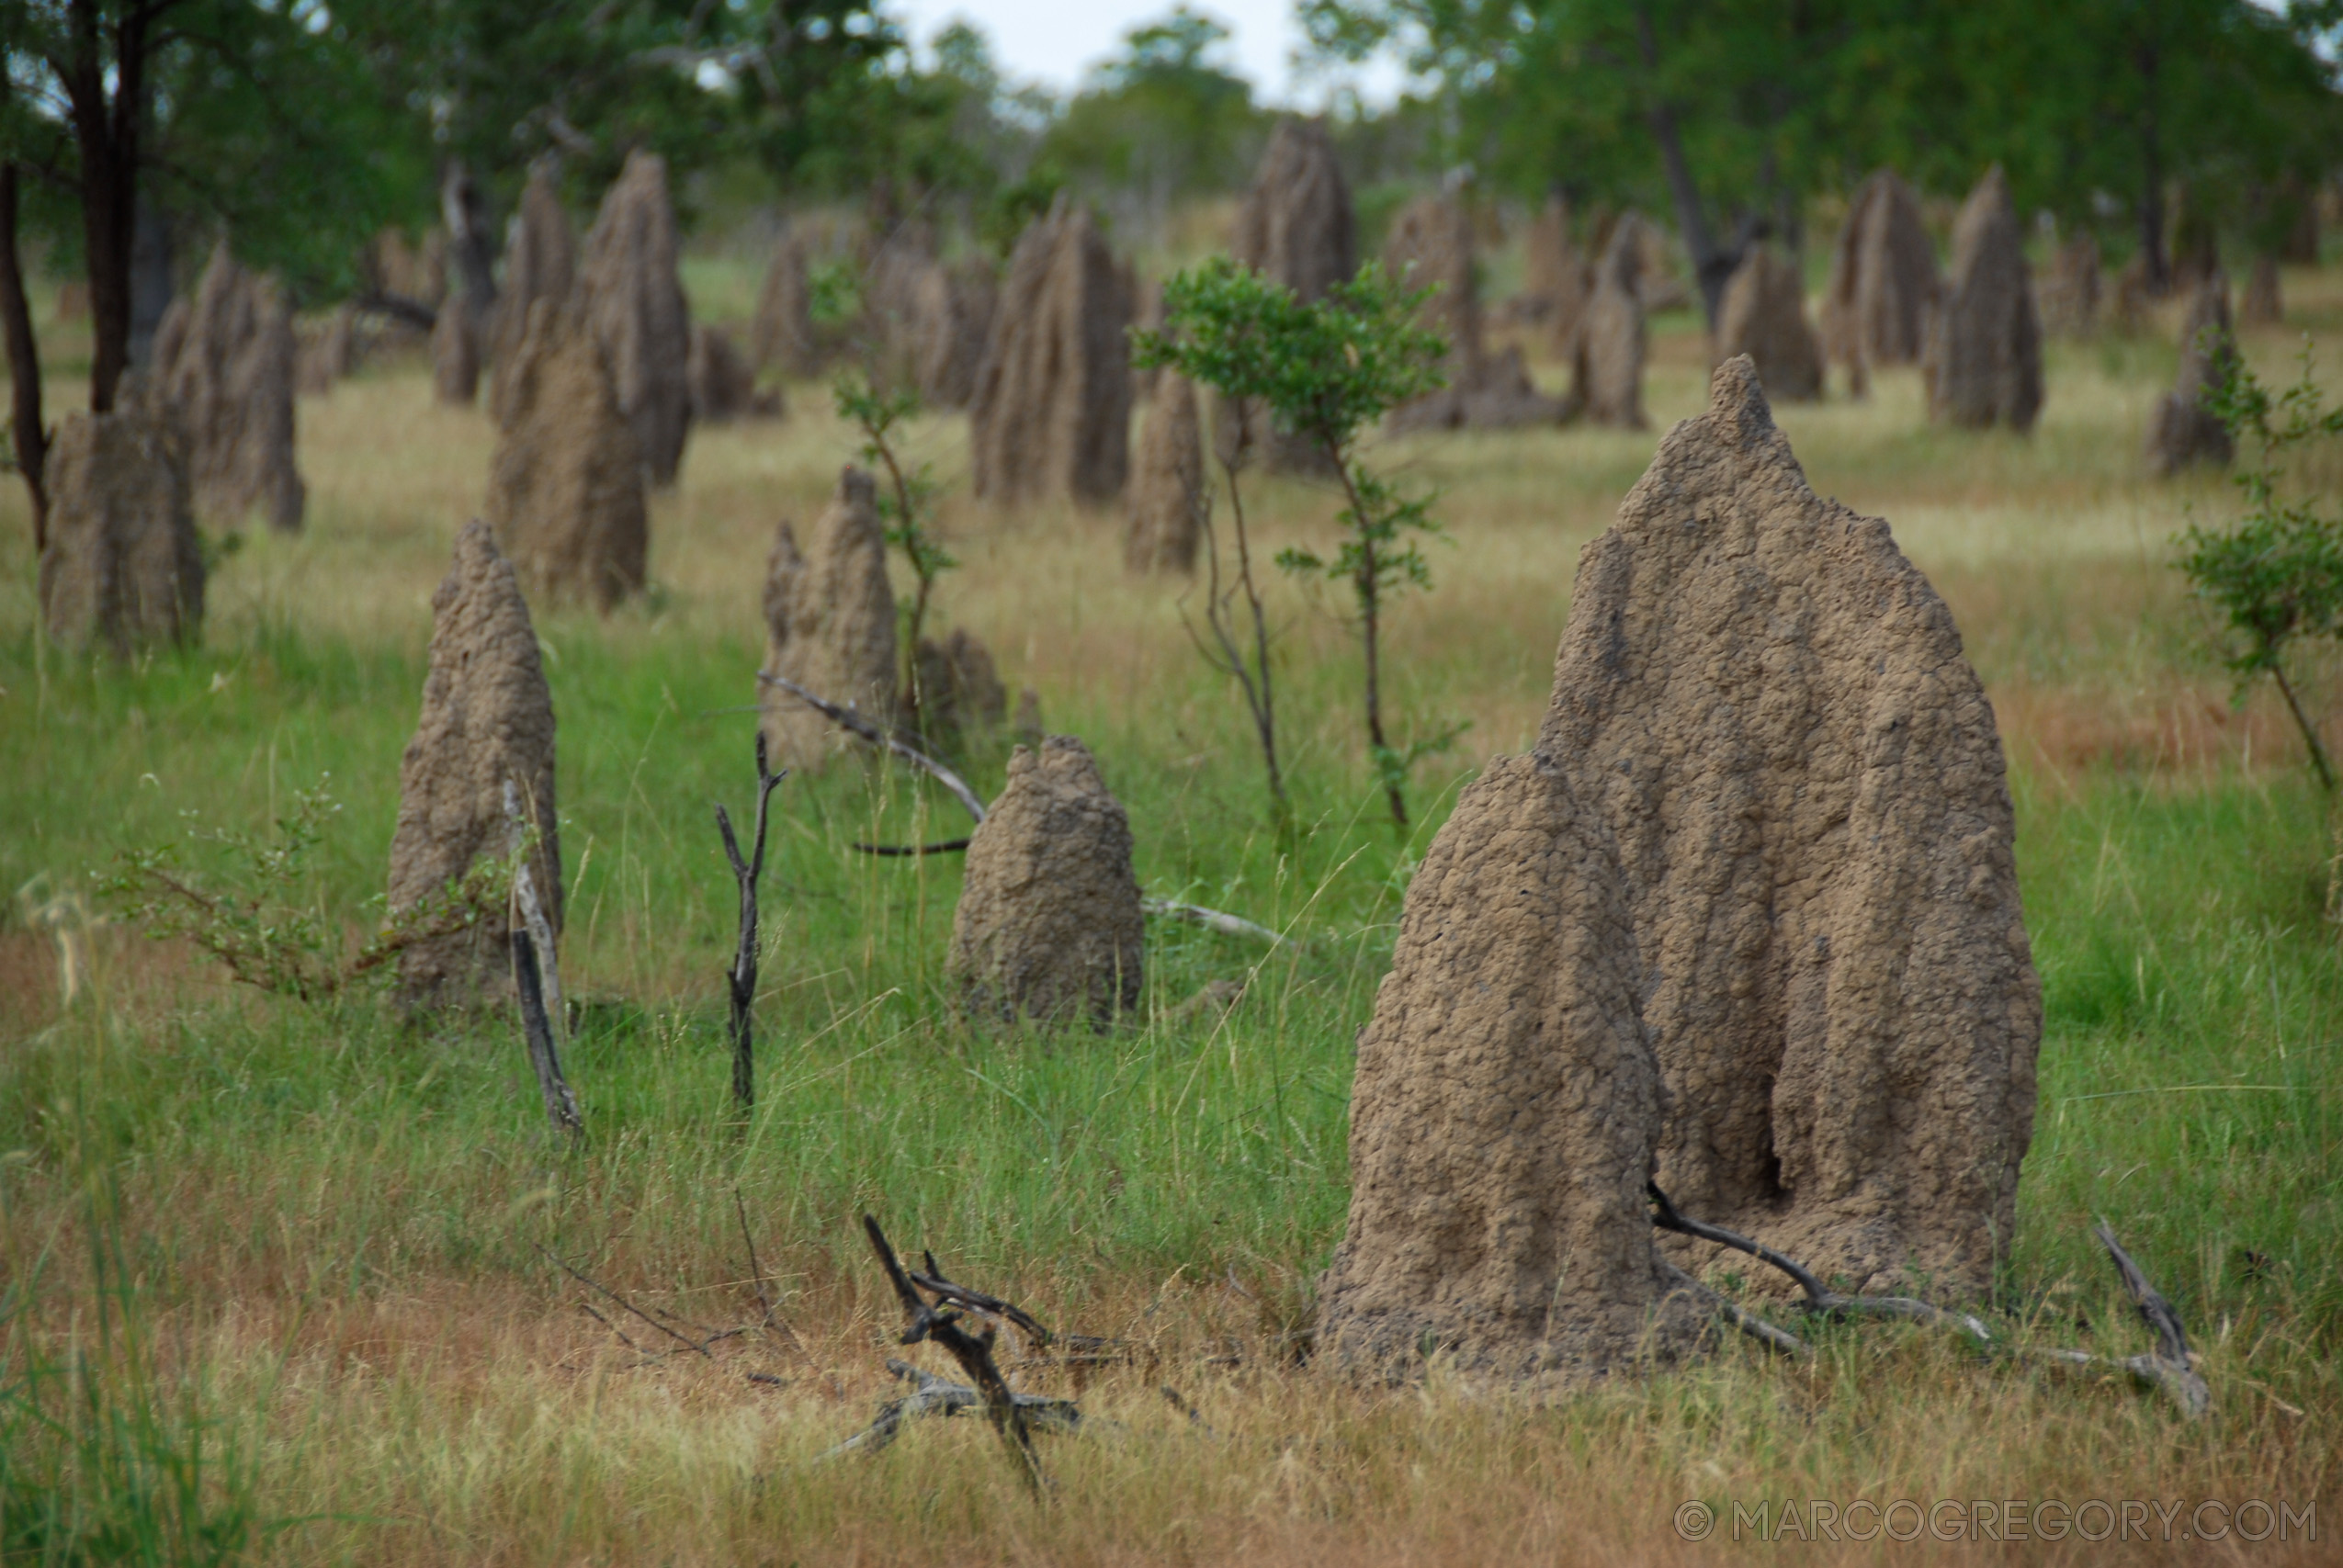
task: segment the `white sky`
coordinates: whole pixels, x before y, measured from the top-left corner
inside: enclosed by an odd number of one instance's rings
[[[1123,37],[1136,26],[1161,18],[1172,10],[1174,0],[897,0],[889,8],[907,21],[909,34],[922,52],[939,29],[956,18],[971,22],[989,39],[997,62],[1013,82],[1037,81],[1063,96],[1081,84],[1090,68],[1119,51]],[[1383,103],[1396,95],[1401,75],[1394,65],[1378,60],[1360,73],[1296,75],[1291,59],[1306,41],[1291,0],[1192,0],[1192,8],[1228,27],[1233,36],[1224,47],[1234,71],[1252,82],[1258,97],[1272,103],[1316,108],[1341,82],[1354,83],[1371,100]]]

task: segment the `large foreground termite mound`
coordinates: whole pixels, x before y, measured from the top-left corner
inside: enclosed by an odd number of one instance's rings
[[[969,840],[963,889],[956,910],[949,966],[971,1011],[1052,1023],[1085,1020],[1101,1026],[1137,1006],[1142,981],[1142,912],[1127,817],[1079,739],[1051,735],[1037,750],[1020,745],[1010,758],[1005,789]]]
[[[501,859],[513,846],[515,828],[505,809],[508,783],[538,836],[529,863],[547,919],[558,935],[563,914],[556,803],[554,716],[530,617],[513,569],[498,552],[487,526],[474,521],[458,534],[450,571],[433,596],[434,625],[421,716],[401,763],[399,812],[390,853],[388,906],[395,917],[449,893],[477,861]],[[409,1009],[460,1005],[511,994],[504,922],[488,917],[468,929],[410,945],[400,955],[399,996]]]
[[[1673,428],[1610,530],[1583,553],[1546,718],[1532,758],[1499,761],[1461,799],[1409,886],[1395,958],[1361,1043],[1353,1105],[1353,1206],[1326,1286],[1321,1335],[1340,1356],[1381,1359],[1447,1346],[1466,1363],[1501,1371],[1599,1370],[1681,1344],[1690,1311],[1652,1242],[1642,1194],[1653,1175],[1683,1212],[1755,1237],[1858,1292],[1981,1293],[2014,1230],[2018,1169],[2031,1136],[2041,1006],[2014,876],[2012,814],[1994,720],[1944,604],[1894,545],[1886,525],[1817,497],[1776,427],[1748,358],[1717,369],[1707,412]]]
[[[1662,1122],[1660,1070],[1636,1007],[1641,971],[1610,829],[1545,757],[1500,759],[1463,794],[1409,885],[1392,965],[1359,1046],[1352,1110],[1353,1195],[1345,1235],[1325,1281],[1320,1342],[1341,1360],[1394,1361],[1439,1349],[1490,1372],[1598,1371],[1683,1344],[1694,1325],[1691,1303],[1672,1297],[1644,1196]]]
[[[1645,976],[1643,1012],[1673,1098],[1660,1147],[1662,1185],[1687,1211],[1755,1236],[1860,1288],[1919,1276],[1941,1291],[1980,1292],[2013,1232],[2018,1168],[2031,1136],[2041,1004],[2014,874],[2012,811],[1994,717],[1945,604],[1894,544],[1887,525],[1817,497],[1777,428],[1748,360],[1717,370],[1707,412],[1670,431],[1612,528],[1584,552],[1538,750],[1563,761],[1616,839]]]
[[[574,298],[561,301],[540,300],[531,308],[527,331],[500,380],[503,406],[485,510],[488,524],[522,574],[532,584],[606,610],[643,587],[647,567],[648,530],[643,467],[632,430],[619,411],[603,352]]]
[[[885,726],[894,720],[898,669],[896,608],[887,574],[886,540],[871,475],[850,466],[843,471],[832,502],[814,525],[801,551],[793,525],[784,520],[776,530],[763,597],[767,636],[766,670]],[[764,728],[776,765],[816,769],[850,740],[823,716],[779,687],[763,688]]]
[[[99,644],[123,655],[153,645],[197,639],[203,613],[206,572],[192,513],[182,456],[164,423],[128,399],[124,407],[111,413],[69,413],[47,452],[48,538],[39,566],[39,592],[45,624],[52,638],[71,648]]]

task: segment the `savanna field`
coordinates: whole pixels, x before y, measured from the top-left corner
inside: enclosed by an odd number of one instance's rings
[[[197,874],[221,874],[220,830],[259,832],[320,786],[338,804],[299,880],[303,900],[355,942],[379,920],[402,750],[415,723],[436,584],[483,490],[494,435],[484,412],[436,407],[422,360],[379,362],[299,409],[310,521],[298,538],[252,531],[215,565],[201,646],[119,664],[45,644],[21,490],[0,494],[0,1228],[6,1483],[58,1497],[122,1560],[335,1562],[1669,1562],[1786,1550],[1729,1536],[1734,1504],[2149,1500],[2184,1512],[2126,1540],[1810,1542],[1832,1559],[2315,1562],[2342,1558],[2343,953],[2327,921],[2329,818],[2289,719],[2266,683],[2235,705],[2205,611],[2170,566],[2176,532],[2235,512],[2224,478],[2145,479],[2140,431],[2177,364],[2177,313],[2145,336],[2051,345],[2047,408],[2031,439],[1930,427],[1913,371],[1885,372],[1870,399],[1775,410],[1817,491],[1882,517],[1949,602],[1998,715],[2018,813],[2018,865],[2046,1009],[2039,1107],[1998,1309],[2018,1340],[2130,1356],[2149,1343],[2088,1228],[2103,1216],[2181,1312],[2215,1399],[2201,1422],[2127,1383],[1975,1353],[1928,1327],[1819,1324],[1805,1362],[1726,1337],[1704,1359],[1576,1392],[1495,1392],[1434,1364],[1419,1383],[1364,1385],[1308,1360],[1315,1285],[1344,1224],[1350,1076],[1413,864],[1483,759],[1525,749],[1543,714],[1579,547],[1603,528],[1667,426],[1705,400],[1706,337],[1685,311],[1657,321],[1645,434],[1576,428],[1398,440],[1377,460],[1440,493],[1432,590],[1404,599],[1387,629],[1387,704],[1401,743],[1469,725],[1414,774],[1412,829],[1395,834],[1364,758],[1355,641],[1333,594],[1273,582],[1280,716],[1301,832],[1273,834],[1244,705],[1189,638],[1201,592],[1124,572],[1117,514],[985,510],[966,498],[966,421],[922,419],[909,446],[946,483],[937,623],[976,632],[1055,731],[1081,736],[1130,813],[1143,890],[1239,914],[1292,938],[1275,948],[1151,919],[1142,1010],[1112,1033],[980,1029],[959,1014],[943,968],[961,871],[954,856],[879,861],[849,847],[964,832],[951,798],[898,767],[846,760],[774,795],[753,1113],[730,1102],[724,987],[737,905],[710,807],[750,807],[764,568],[776,521],[809,522],[859,444],[819,384],[791,385],[787,420],[694,432],[678,487],[652,498],[651,592],[611,615],[533,604],[556,709],[579,1145],[549,1131],[515,1021],[496,1014],[412,1030],[368,987],[311,1004],[237,987],[190,946],[148,940],[97,885],[123,849],[175,842]],[[1020,1391],[1080,1395],[1088,1432],[1041,1438],[1049,1496],[1036,1506],[979,1419],[915,1421],[884,1454],[821,1460],[890,1398],[900,1310],[862,1240],[865,1211],[958,1279],[1019,1303],[1053,1328],[1127,1340],[1126,1365],[1008,1368]],[[2343,272],[2288,271],[2288,327],[2245,336],[2264,379],[2291,380],[2302,333],[2343,355]],[[2315,1507],[2317,1540],[2187,1540],[2198,1500]],[[1329,544],[1331,492],[1282,479],[1252,491],[1266,547]],[[744,315],[753,271],[712,254],[685,270],[700,310]],[[51,410],[79,405],[86,336],[44,319]],[[2343,743],[2343,668],[2323,652],[2297,666],[2306,701]],[[1005,737],[968,758],[980,794],[1002,787]],[[1678,1529],[1689,1500],[1720,1517],[1705,1542]],[[1720,1255],[1711,1283],[1771,1291]],[[1244,987],[1228,1010],[1190,1001],[1218,980]]]

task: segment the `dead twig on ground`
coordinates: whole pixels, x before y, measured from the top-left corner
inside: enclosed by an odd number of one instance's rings
[[[535,1247],[542,1256],[585,1286],[599,1292],[621,1308],[663,1334],[710,1359],[715,1359],[707,1345],[693,1339],[641,1310],[619,1294],[551,1252],[540,1244]],[[730,1337],[730,1334],[719,1337]]]
[[[1046,1483],[1024,1415],[991,1357],[996,1334],[989,1322],[979,1335],[970,1335],[961,1325],[961,1314],[948,1305],[942,1310],[925,1301],[904,1269],[874,1216],[865,1214],[864,1226],[872,1249],[905,1310],[906,1323],[899,1342],[908,1346],[925,1340],[940,1346],[957,1361],[982,1400],[986,1414],[1029,1489],[1038,1498]]]

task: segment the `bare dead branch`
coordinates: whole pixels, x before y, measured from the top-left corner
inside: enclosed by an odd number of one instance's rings
[[[1029,1489],[1039,1498],[1045,1481],[1024,1413],[993,1359],[994,1331],[989,1323],[979,1335],[971,1335],[960,1326],[960,1314],[948,1307],[939,1312],[923,1299],[898,1258],[875,1217],[866,1213],[863,1223],[869,1243],[905,1311],[907,1322],[900,1342],[908,1346],[924,1340],[937,1344],[957,1361],[982,1400],[986,1414]]]
[[[1988,1347],[1995,1341],[1982,1321],[1970,1314],[1951,1312],[1914,1298],[1851,1296],[1829,1290],[1805,1266],[1738,1233],[1684,1216],[1654,1181],[1646,1184],[1656,1207],[1654,1227],[1715,1242],[1760,1258],[1792,1277],[1805,1293],[1810,1308],[1822,1313],[1895,1317],[1929,1323],[1958,1331]]]
[[[967,837],[930,843],[911,845],[889,845],[856,841],[849,846],[855,852],[884,858],[903,858],[964,852],[969,847],[971,840]]]
[[[583,1284],[597,1292],[624,1310],[662,1333],[712,1360],[712,1354],[706,1346],[645,1313],[619,1294],[584,1273],[540,1245],[536,1245],[536,1251]]]
[[[788,771],[768,772],[767,740],[761,728],[755,739],[754,757],[758,780],[755,836],[753,853],[744,860],[726,808],[719,803],[714,811],[727,857],[735,878],[739,896],[738,942],[733,963],[726,973],[730,1007],[728,1024],[732,1048],[732,1091],[736,1103],[744,1110],[753,1105],[753,1010],[759,953],[757,886],[767,843],[769,798]]]
[[[1146,913],[1202,925],[1223,934],[1262,942],[1272,946],[1279,945],[1285,939],[1280,933],[1235,915],[1181,901],[1157,897],[1147,897],[1142,899],[1142,908]]]
[[[979,826],[986,819],[986,809],[977,795],[957,773],[890,728],[884,728],[851,706],[841,705],[813,693],[785,677],[760,670],[758,681],[787,692],[851,733],[886,750],[930,773],[954,795]]]
[[[2093,1233],[2108,1251],[2142,1319],[2157,1337],[2156,1349],[2133,1357],[2110,1358],[2066,1348],[2013,1346],[1997,1340],[1980,1318],[1909,1298],[1849,1296],[1828,1290],[1806,1267],[1740,1234],[1683,1215],[1654,1181],[1647,1189],[1656,1206],[1654,1227],[1712,1241],[1756,1257],[1786,1273],[1805,1291],[1808,1309],[1821,1313],[1896,1317],[1952,1329],[1985,1348],[2083,1371],[2128,1375],[2141,1386],[2165,1393],[2190,1417],[2202,1416],[2211,1407],[2210,1387],[2196,1369],[2178,1312],[2154,1287],[2103,1220]],[[1742,1331],[1770,1342],[1779,1334],[1804,1348],[1803,1343],[1683,1275],[1683,1285],[1708,1299]]]

